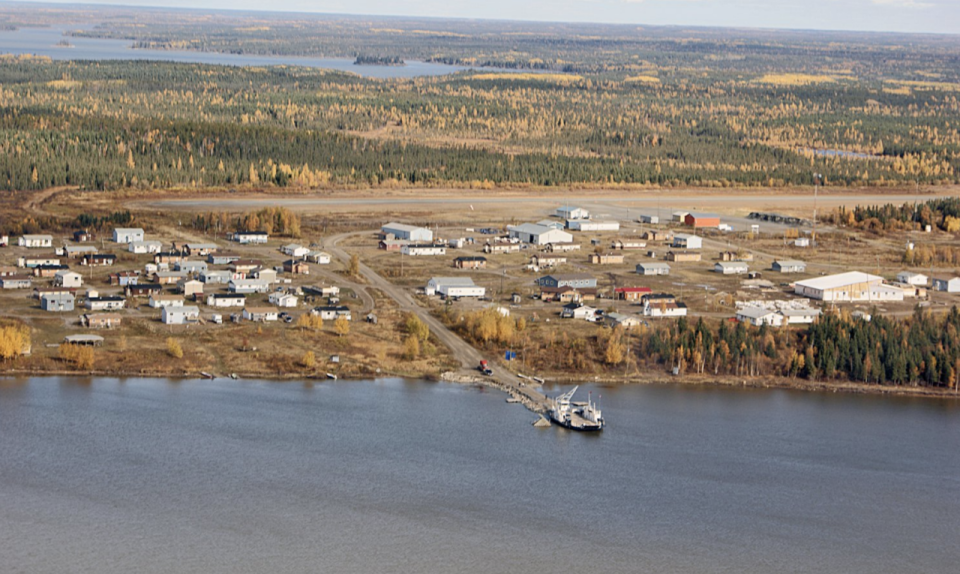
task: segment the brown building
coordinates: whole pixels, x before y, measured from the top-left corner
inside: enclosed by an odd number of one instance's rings
[[[454,267],[461,269],[481,269],[486,268],[487,262],[487,258],[480,256],[465,256],[461,257],[457,257],[454,261]]]
[[[605,265],[612,264],[624,264],[624,255],[620,254],[599,254],[595,253],[590,255],[590,263],[595,264]]]
[[[81,318],[81,323],[84,327],[91,328],[110,328],[119,327],[122,322],[122,318],[120,314],[112,313],[98,313],[94,314],[84,314]]]
[[[693,251],[668,251],[665,258],[669,261],[680,262],[697,262],[701,261],[701,253]]]
[[[308,263],[301,260],[288,260],[283,263],[284,272],[294,274],[309,274],[310,272]]]

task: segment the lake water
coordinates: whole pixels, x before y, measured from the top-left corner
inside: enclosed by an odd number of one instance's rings
[[[52,28],[32,29],[25,28],[12,31],[0,31],[0,54],[29,54],[47,56],[55,60],[145,60],[239,66],[255,66],[288,65],[330,69],[352,72],[362,76],[378,78],[406,78],[447,74],[470,69],[466,67],[410,61],[403,66],[389,66],[355,65],[353,59],[242,55],[208,52],[131,49],[132,42],[125,40],[101,39],[63,36],[63,32],[72,28]],[[58,42],[65,39],[72,44],[72,48],[55,46]]]
[[[0,571],[33,573],[293,573],[346,572],[509,573],[549,570],[614,573],[953,573],[960,562],[960,403],[945,401],[787,392],[644,386],[600,390],[609,428],[598,436],[530,426],[535,416],[499,393],[455,385],[402,381],[290,383],[247,381],[188,381],[45,378],[0,381]]]

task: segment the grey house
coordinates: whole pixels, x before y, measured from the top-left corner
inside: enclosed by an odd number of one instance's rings
[[[42,295],[40,302],[41,307],[44,311],[53,312],[69,312],[74,311],[75,305],[75,296],[70,293],[50,293]]]

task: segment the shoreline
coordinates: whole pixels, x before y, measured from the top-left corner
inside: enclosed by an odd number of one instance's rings
[[[809,381],[779,377],[725,379],[707,376],[663,376],[619,377],[598,377],[578,379],[572,376],[553,377],[547,380],[546,388],[584,384],[595,384],[615,387],[636,385],[691,386],[750,389],[779,389],[818,393],[837,393],[899,397],[914,397],[947,400],[960,400],[960,391],[941,388],[896,386],[840,381],[835,382]],[[173,374],[156,371],[148,372],[120,372],[100,371],[86,372],[67,370],[41,370],[10,369],[0,371],[0,378],[45,377],[97,377],[120,378],[146,378],[180,380],[209,380],[198,372],[194,374]],[[480,385],[511,394],[494,380],[461,371],[447,371],[442,373],[424,373],[416,375],[377,373],[367,377],[338,376],[337,381],[364,381],[387,378],[441,382],[463,385]],[[237,380],[261,380],[275,382],[308,381],[329,381],[325,373],[311,374],[262,374],[237,372]],[[231,377],[218,375],[213,379],[231,379]]]

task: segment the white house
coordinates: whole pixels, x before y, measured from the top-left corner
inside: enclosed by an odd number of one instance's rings
[[[294,295],[288,293],[278,292],[271,292],[268,298],[270,303],[278,307],[289,308],[296,307],[298,303],[298,298]]]
[[[324,306],[320,307],[316,307],[310,311],[311,314],[318,315],[324,320],[334,320],[340,317],[344,317],[348,320],[352,320],[352,315],[350,309],[345,306]]]
[[[283,253],[295,258],[302,258],[310,253],[310,249],[302,246],[298,244],[288,244],[281,247],[280,251]]]
[[[653,215],[641,215],[638,219],[638,223],[655,224],[659,224],[659,216]]]
[[[261,231],[237,231],[231,236],[232,240],[241,244],[264,244],[268,242],[269,234]]]
[[[789,325],[792,324],[809,324],[814,322],[821,314],[820,310],[807,307],[799,307],[795,308],[782,308],[778,311],[784,318],[784,322]]]
[[[616,312],[611,312],[604,315],[603,319],[610,327],[622,327],[626,329],[630,329],[642,325],[642,320],[635,315]]]
[[[409,256],[438,256],[446,254],[446,246],[439,244],[406,244],[401,247],[401,254]]]
[[[426,294],[438,294],[443,297],[448,298],[473,297],[483,297],[485,294],[485,288],[474,284],[473,279],[466,277],[434,277],[427,283],[426,290]]]
[[[164,294],[158,293],[156,294],[151,294],[148,302],[149,306],[153,308],[176,307],[183,307],[185,304],[184,299],[178,295]]]
[[[568,220],[566,223],[568,229],[578,231],[590,232],[603,231],[619,231],[620,227],[620,223],[616,221],[586,220]]]
[[[933,278],[933,290],[951,293],[960,292],[960,278],[956,277],[952,278]]]
[[[279,313],[277,309],[273,307],[244,307],[242,315],[244,320],[261,322],[274,321],[278,321]]]
[[[245,294],[248,293],[265,293],[269,291],[270,286],[270,282],[262,279],[234,279],[228,284],[228,288],[231,293]]]
[[[92,311],[96,311],[119,310],[125,308],[126,299],[121,296],[105,296],[101,297],[88,295],[85,306]]]
[[[555,214],[556,217],[566,220],[576,220],[589,218],[589,211],[580,207],[570,206],[561,206],[556,209]]]
[[[114,242],[119,243],[129,243],[135,241],[144,241],[144,230],[140,228],[114,228],[112,237]]]
[[[744,274],[748,273],[749,269],[746,263],[739,261],[722,261],[715,263],[713,271],[724,275],[737,274]]]
[[[320,251],[312,251],[306,255],[307,260],[317,264],[331,264],[331,257],[328,253]]]
[[[177,271],[181,271],[187,273],[202,273],[208,269],[208,265],[205,261],[191,260],[182,260],[174,264]]]
[[[878,276],[856,271],[852,271],[798,282],[794,284],[795,294],[818,300],[829,301],[903,301],[903,290],[883,285],[883,278]]]
[[[782,273],[803,273],[806,269],[806,263],[798,260],[778,260],[773,262],[771,270]]]
[[[906,271],[903,271],[897,274],[897,278],[898,282],[916,286],[926,286],[928,282],[929,278],[924,274]]]
[[[784,322],[784,316],[774,309],[770,309],[758,306],[747,306],[738,310],[736,314],[736,319],[741,322],[757,326],[765,324],[772,326],[781,326]]]
[[[636,272],[641,275],[668,275],[670,271],[670,267],[669,264],[660,262],[652,262],[648,263],[641,263],[636,265]]]
[[[581,319],[593,322],[597,320],[598,316],[603,314],[596,309],[577,302],[573,302],[567,304],[562,307],[560,315],[563,318]]]
[[[79,273],[68,271],[57,271],[54,277],[54,285],[56,286],[72,288],[73,287],[81,287],[83,282],[82,277]]]
[[[182,280],[178,282],[178,289],[184,297],[197,296],[202,296],[204,289],[204,283],[194,279]]]
[[[273,283],[277,282],[278,272],[274,269],[262,267],[252,271],[251,275],[255,279],[269,283]]]
[[[33,248],[48,248],[52,247],[53,238],[49,235],[26,234],[18,238],[18,245],[22,247]]]
[[[209,294],[206,299],[206,305],[213,307],[241,307],[245,306],[246,298],[243,294],[218,294]]]
[[[698,249],[702,248],[702,238],[699,236],[690,234],[676,233],[673,238],[672,247],[683,249]]]
[[[433,241],[433,232],[427,228],[414,226],[395,222],[391,222],[381,227],[381,232],[384,236],[391,235],[396,239],[420,242],[428,242]]]
[[[161,311],[161,320],[164,324],[179,325],[195,323],[199,321],[200,309],[196,306],[182,306],[178,307],[163,307]]]
[[[140,241],[132,241],[127,243],[129,252],[137,254],[153,254],[160,253],[163,246],[162,242],[154,240],[144,240]]]
[[[573,237],[570,233],[547,226],[530,223],[527,223],[515,226],[508,226],[509,237],[517,239],[524,243],[539,245],[544,245],[550,243],[569,243],[573,241]]]

